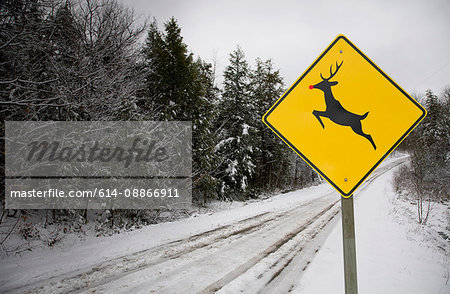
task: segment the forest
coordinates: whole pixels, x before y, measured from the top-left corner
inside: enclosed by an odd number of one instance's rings
[[[143,21],[130,9],[113,0],[68,1],[64,0],[5,0],[0,5],[0,91],[2,187],[5,183],[4,121],[191,121],[193,158],[192,179],[193,203],[201,207],[213,200],[225,201],[244,200],[301,188],[321,182],[321,178],[262,123],[261,117],[286,89],[280,72],[271,60],[256,59],[252,68],[239,45],[231,53],[223,73],[223,83],[218,84],[215,64],[204,60],[189,49],[182,36],[182,26],[175,18],[167,19],[161,28],[156,19]],[[438,96],[431,91],[415,97],[428,110],[428,116],[401,145],[399,149],[411,153],[411,165],[402,169],[395,179],[396,189],[402,195],[418,200],[419,222],[425,222],[430,201],[449,200],[450,167],[450,88]],[[131,223],[149,224],[157,221],[161,212],[118,210],[113,212],[107,211],[100,229],[122,227]],[[40,213],[51,223],[67,221],[72,224],[69,230],[75,230],[75,223],[85,224],[89,219],[88,212],[79,210],[54,210]],[[9,216],[26,220],[27,211],[7,211],[4,207],[5,196],[4,188],[1,194],[2,208],[1,220]],[[22,226],[24,238],[32,238],[35,231],[28,229],[25,220]],[[95,212],[102,216],[106,212]]]

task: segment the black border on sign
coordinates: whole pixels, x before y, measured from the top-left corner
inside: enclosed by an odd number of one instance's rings
[[[426,110],[416,101],[401,88],[363,53],[343,35],[339,35],[316,60],[303,74],[266,113],[263,117],[263,122],[274,132],[291,148],[304,160],[333,186],[337,190],[346,198],[351,196],[353,193],[375,169],[407,136],[420,122],[426,115]],[[422,114],[414,123],[380,159],[362,178],[350,191],[349,193],[345,193],[330,179],[288,140],[272,125],[268,122],[267,118],[272,112],[290,93],[298,84],[331,49],[340,39],[344,40],[383,76],[405,96],[409,100],[421,110]]]

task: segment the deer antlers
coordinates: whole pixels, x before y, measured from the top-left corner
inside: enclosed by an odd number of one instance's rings
[[[334,73],[332,71],[332,67],[333,65],[330,66],[330,77],[326,78],[323,77],[321,73],[320,72],[320,77],[324,80],[330,80],[338,71],[341,66],[342,66],[343,62],[343,60],[338,66],[337,60],[336,62],[336,69]]]

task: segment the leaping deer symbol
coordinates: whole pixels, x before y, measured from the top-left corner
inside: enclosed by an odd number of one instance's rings
[[[330,75],[328,78],[324,78],[321,73],[320,76],[323,80],[317,84],[309,86],[309,89],[318,89],[324,92],[325,101],[326,105],[326,110],[322,111],[314,110],[313,114],[318,120],[324,129],[325,127],[320,117],[326,117],[335,123],[341,125],[346,126],[350,126],[355,133],[369,140],[375,150],[376,146],[370,134],[366,134],[362,131],[361,120],[366,118],[369,112],[362,115],[358,115],[351,112],[345,109],[338,100],[335,99],[331,90],[331,86],[335,86],[339,83],[336,81],[330,81],[331,78],[334,77],[342,65],[343,61],[338,65],[336,61],[336,69],[333,73],[332,69],[333,65],[330,66]]]

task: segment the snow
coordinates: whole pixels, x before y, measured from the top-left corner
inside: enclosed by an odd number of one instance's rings
[[[221,141],[214,147],[214,151],[217,151],[221,149],[224,145],[228,144],[234,140],[236,138],[232,137],[228,137],[230,138],[227,138]]]
[[[375,183],[357,196],[354,203],[358,286],[359,293],[395,293],[399,294],[424,293],[450,293],[448,256],[434,244],[423,239],[423,232],[420,225],[415,223],[414,215],[408,213],[411,208],[409,204],[397,199],[392,190],[390,180],[394,171],[390,171],[387,175],[377,179]],[[342,228],[339,223],[331,233],[302,278],[300,285],[292,293],[344,293],[343,268]],[[432,221],[438,221],[446,217],[436,210]],[[447,240],[441,245],[448,252],[450,248]]]
[[[263,201],[250,201],[236,208],[220,211],[213,214],[206,214],[175,222],[155,224],[142,229],[108,237],[88,237],[83,241],[73,242],[73,244],[65,244],[50,251],[42,251],[38,250],[19,256],[11,256],[0,261],[0,292],[50,279],[57,275],[72,275],[86,271],[103,263],[138,253],[157,246],[184,239],[194,235],[200,234],[241,221],[241,220],[269,212],[281,212],[301,203],[324,197],[324,193],[330,192],[331,188],[325,185],[321,185],[300,191],[284,194],[269,198]]]
[[[247,182],[247,178],[248,177],[244,176],[243,177],[241,180],[241,190],[244,191],[246,190]]]
[[[250,127],[248,124],[244,123],[243,126],[242,136],[243,135],[248,135],[249,133],[249,131],[248,131]]]
[[[0,292],[12,291],[19,292],[29,291],[60,293],[83,290],[89,285],[88,293],[147,293],[151,290],[160,293],[212,292],[217,289],[219,293],[287,293],[343,293],[343,271],[341,226],[339,214],[339,196],[327,183],[320,185],[264,199],[230,203],[216,202],[211,205],[209,212],[178,221],[153,225],[137,230],[108,237],[87,237],[83,240],[72,240],[50,250],[37,249],[21,256],[11,256],[0,260]],[[359,293],[450,293],[448,282],[449,266],[446,253],[450,250],[449,243],[436,232],[448,233],[448,205],[438,204],[434,206],[430,226],[424,227],[416,224],[413,205],[396,199],[391,187],[391,179],[394,169],[388,169],[404,158],[388,158],[356,192],[355,209],[356,243]],[[382,173],[384,167],[388,172]]]
[[[234,175],[238,174],[237,173],[237,169],[236,168],[238,164],[238,162],[236,159],[230,162],[228,167],[226,169],[227,174],[229,174],[232,178],[233,179],[234,179]]]

